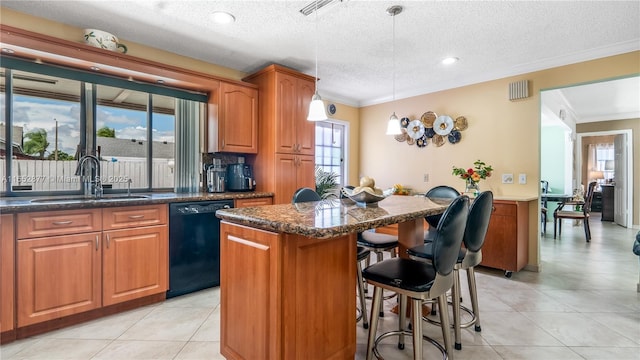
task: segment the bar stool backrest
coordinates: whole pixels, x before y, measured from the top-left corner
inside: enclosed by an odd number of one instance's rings
[[[447,276],[452,272],[457,260],[459,252],[462,242],[469,213],[468,209],[469,203],[469,198],[465,195],[461,195],[454,199],[442,215],[441,219],[437,226],[437,232],[433,242],[433,263],[434,269],[439,275]]]

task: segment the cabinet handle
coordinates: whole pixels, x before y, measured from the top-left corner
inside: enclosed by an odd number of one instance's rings
[[[99,235],[96,235],[96,242],[95,240],[96,246],[96,251],[100,250],[99,249]]]
[[[107,249],[109,248],[110,244],[110,236],[111,235],[107,234],[106,245]]]
[[[55,221],[51,223],[54,225],[68,225],[72,223],[74,221],[69,220],[67,221]]]
[[[129,215],[128,218],[131,219],[139,219],[144,218],[144,215]]]

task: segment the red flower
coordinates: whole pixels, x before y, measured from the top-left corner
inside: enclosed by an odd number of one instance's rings
[[[472,175],[474,173],[474,169],[473,168],[469,168],[468,170],[467,168],[467,173],[468,175]]]

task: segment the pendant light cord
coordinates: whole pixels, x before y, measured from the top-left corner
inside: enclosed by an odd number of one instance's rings
[[[318,30],[318,1],[320,0],[316,0],[315,3],[315,57],[315,92],[317,95],[318,89],[318,39],[319,35]]]
[[[396,78],[395,80],[396,75],[395,54],[395,18],[396,14],[394,13],[392,17],[393,17],[392,22],[392,69],[393,73],[392,78],[393,90],[392,94],[393,100],[391,101],[395,102],[395,91],[396,83],[395,85]]]

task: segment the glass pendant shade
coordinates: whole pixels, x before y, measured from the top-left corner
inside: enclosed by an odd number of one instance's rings
[[[387,135],[398,135],[402,134],[402,132],[400,122],[394,111],[394,113],[390,116],[387,126],[386,136]]]
[[[324,103],[319,95],[316,91],[312,98],[309,108],[309,112],[307,120],[312,121],[323,121],[328,119]]]

